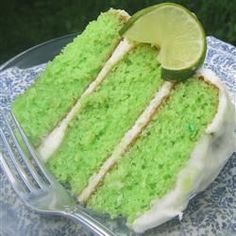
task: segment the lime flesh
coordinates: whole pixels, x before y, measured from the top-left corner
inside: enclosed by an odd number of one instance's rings
[[[183,80],[191,76],[198,67],[203,63],[206,52],[206,40],[205,33],[201,24],[195,15],[187,9],[178,4],[170,3],[163,3],[142,10],[133,15],[124,27],[120,32],[125,37],[132,41],[145,43],[149,43],[159,48],[158,60],[159,60],[162,66],[162,73],[163,79],[170,80]]]

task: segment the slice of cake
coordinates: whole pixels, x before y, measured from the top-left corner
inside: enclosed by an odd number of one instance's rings
[[[217,175],[234,150],[234,119],[235,109],[217,78],[211,71],[200,71],[188,80],[176,83],[162,80],[160,64],[157,59],[158,49],[148,44],[135,43],[119,36],[118,32],[128,17],[124,11],[110,10],[99,17],[97,21],[90,23],[84,32],[63,50],[61,54],[52,61],[30,89],[13,102],[13,110],[29,138],[38,149],[47,166],[60,182],[70,190],[80,201],[96,211],[110,214],[112,218],[121,215],[127,219],[127,224],[138,233],[163,223],[177,215],[181,216],[191,197],[206,188]]]

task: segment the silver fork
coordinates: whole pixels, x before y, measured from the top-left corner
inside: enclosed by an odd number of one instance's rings
[[[37,154],[27,139],[22,129],[13,114],[9,111],[0,112],[4,126],[1,127],[0,134],[6,152],[0,152],[0,160],[1,166],[15,191],[25,204],[32,209],[40,213],[65,216],[70,218],[76,222],[81,224],[89,229],[93,234],[101,236],[112,236],[116,235],[88,214],[84,207],[78,205],[73,197],[65,190],[63,186],[56,181],[54,177],[50,174],[37,156]]]

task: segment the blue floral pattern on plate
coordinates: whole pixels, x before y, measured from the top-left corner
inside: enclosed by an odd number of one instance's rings
[[[176,218],[160,226],[145,233],[145,235],[236,235],[236,153],[234,153],[229,160],[215,181],[204,191],[191,200],[189,205],[185,212],[181,221]],[[79,226],[66,219],[58,217],[48,217],[42,216],[32,211],[22,204],[22,203],[15,194],[0,168],[0,236],[11,236],[16,235],[21,236],[40,236],[67,235],[71,236],[78,235],[92,235],[86,232]],[[203,67],[210,69],[218,75],[227,89],[234,104],[236,103],[236,48],[213,37],[207,37],[208,49],[207,56]],[[20,69],[15,67],[5,70],[0,73],[0,109],[8,106],[15,96],[25,91],[25,89],[33,83],[38,74],[45,68],[45,64],[30,68]]]

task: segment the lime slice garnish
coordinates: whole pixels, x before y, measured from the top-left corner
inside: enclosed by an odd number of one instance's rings
[[[162,77],[167,80],[183,80],[191,76],[198,67],[203,63],[206,53],[206,40],[205,33],[201,24],[195,15],[187,9],[178,4],[170,3],[163,3],[146,8],[133,15],[122,29],[121,28],[120,34],[132,41],[145,43],[149,43],[159,48],[158,60],[160,61],[162,68]]]

